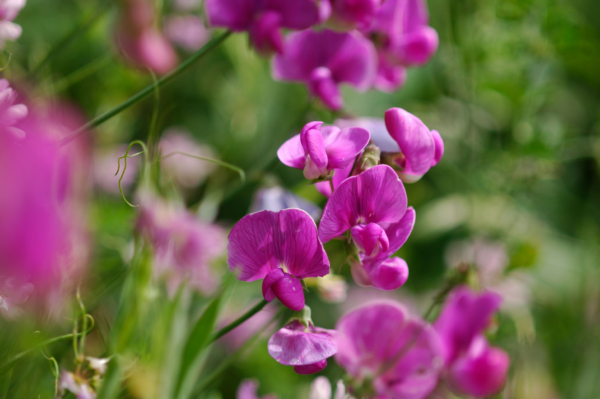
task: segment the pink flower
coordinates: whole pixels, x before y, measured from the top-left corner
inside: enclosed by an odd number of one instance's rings
[[[300,374],[312,374],[323,370],[327,365],[326,359],[336,354],[336,346],[334,341],[335,331],[315,327],[312,322],[304,323],[298,320],[293,320],[287,324],[272,336],[268,342],[268,352],[279,363],[285,365],[294,366],[294,371]]]
[[[210,267],[212,261],[224,253],[225,247],[224,232],[217,226],[205,223],[197,219],[193,214],[182,208],[178,208],[161,200],[150,197],[142,198],[137,228],[149,241],[154,248],[155,264],[155,274],[160,277],[166,277],[171,293],[185,280],[206,295],[212,293],[216,287],[216,282]]]
[[[0,125],[3,126],[6,131],[18,138],[23,138],[26,132],[13,126],[28,115],[28,107],[23,104],[14,104],[17,100],[17,92],[9,86],[9,82],[5,79],[0,79]]]
[[[404,110],[399,108],[391,108],[385,112],[385,123],[388,131],[391,136],[398,144],[401,154],[394,159],[395,166],[401,169],[399,173],[400,177],[406,182],[414,182],[421,178],[429,169],[437,164],[443,156],[444,146],[442,139],[438,132],[434,130],[430,131],[423,123],[420,119]]]
[[[187,51],[192,52],[198,50],[209,40],[211,35],[209,31],[204,25],[201,19],[193,15],[174,15],[166,18],[164,22],[164,31],[167,38],[172,42]]]
[[[186,130],[178,128],[170,128],[165,131],[160,141],[159,146],[162,157],[169,156],[161,161],[162,168],[168,175],[174,178],[177,183],[185,188],[194,188],[215,170],[215,164],[174,152],[181,152],[197,156],[208,158],[216,158],[213,149],[208,146],[199,144]]]
[[[336,169],[332,171],[333,174],[330,181],[317,182],[314,187],[322,194],[326,197],[330,198],[333,192],[341,183],[347,179],[352,172],[354,164],[353,162],[349,163],[347,167],[343,169]]]
[[[6,279],[0,280],[0,312],[6,320],[13,320],[21,316],[23,311],[19,305],[20,305],[27,301],[29,295],[33,292],[34,286],[29,283],[20,283],[14,278],[10,278]]]
[[[350,128],[342,130],[334,126],[328,126],[322,127],[323,122],[310,122],[304,126],[300,134],[293,137],[284,143],[279,149],[277,154],[282,163],[291,167],[304,170],[304,176],[308,179],[327,178],[334,169],[343,169],[351,166],[357,156],[369,142],[370,135],[367,130],[360,128]]]
[[[354,390],[373,389],[378,397],[400,399],[423,399],[435,389],[442,368],[441,349],[439,340],[433,329],[423,321],[410,318],[405,309],[396,303],[387,301],[373,303],[352,311],[341,318],[336,327],[338,334],[336,341],[338,348],[336,359],[337,363],[344,368],[353,380]]]
[[[272,72],[274,79],[284,81],[304,82],[311,93],[322,100],[325,105],[334,110],[342,109],[343,99],[338,87],[339,83],[347,83],[361,91],[366,91],[372,86],[376,71],[376,54],[373,44],[358,32],[351,32],[341,33],[328,30],[315,31],[310,30],[291,34],[286,38],[284,54],[275,56],[272,66]]]
[[[279,212],[263,211],[245,216],[234,226],[229,236],[228,255],[228,264],[231,271],[235,273],[237,278],[242,281],[253,281],[263,279],[262,290],[265,300],[270,301],[277,297],[288,308],[299,311],[304,308],[305,300],[302,285],[300,280],[307,277],[321,277],[329,274],[329,261],[321,243],[318,238],[316,225],[307,213],[298,209],[287,209]]]
[[[177,54],[165,36],[154,26],[155,14],[154,6],[152,0],[122,0],[122,10],[116,30],[115,41],[120,50],[132,65],[143,70],[149,69],[158,74],[163,75],[175,68],[178,62]]]
[[[0,274],[17,292],[5,286],[10,292],[5,300],[10,308],[10,296],[15,295],[14,300],[20,303],[28,296],[18,290],[33,284],[33,290],[26,288],[26,293],[31,292],[31,308],[49,310],[55,317],[73,283],[80,277],[80,271],[87,258],[87,235],[83,226],[85,222],[84,196],[87,167],[83,161],[87,156],[85,147],[79,140],[62,149],[56,139],[63,137],[63,131],[70,132],[80,125],[63,107],[52,107],[46,114],[37,108],[14,126],[25,133],[20,139],[14,136],[12,126],[0,125],[0,186],[7,195],[0,195]]]
[[[22,30],[21,26],[12,22],[24,6],[25,6],[26,0],[0,0],[0,49],[4,46],[4,41],[13,41],[17,39],[21,36]]]
[[[507,354],[499,348],[489,347],[483,333],[485,329],[489,324],[492,316],[499,308],[501,301],[501,297],[493,293],[483,293],[479,295],[465,287],[458,287],[452,292],[445,305],[442,312],[434,325],[444,345],[444,359],[447,370],[446,376],[449,388],[454,392],[463,395],[468,395],[480,398],[493,395],[499,391],[504,385],[510,361]]]
[[[246,379],[241,382],[237,390],[236,399],[260,399],[257,394],[258,390],[259,384],[256,380],[252,379]],[[261,397],[263,399],[277,399],[277,395],[269,395]]]
[[[93,164],[94,180],[97,186],[106,192],[115,195],[120,195],[119,185],[119,181],[121,177],[124,165],[124,159],[119,160],[119,158],[125,155],[127,148],[126,144],[96,151]],[[127,167],[121,181],[121,186],[123,190],[127,190],[135,183],[140,163],[140,156],[127,159]],[[130,155],[136,152],[133,146],[129,153]],[[119,173],[115,175],[119,164],[120,163]]]
[[[332,6],[332,14],[329,22],[335,27],[340,29],[349,30],[356,28],[365,29],[370,26],[373,18],[382,1],[380,0],[331,0]]]
[[[379,49],[379,61],[378,74],[375,86],[382,91],[392,91],[400,87],[404,84],[406,74],[405,67],[415,65],[424,65],[436,51],[439,43],[437,32],[429,26],[429,17],[426,2],[422,0],[387,0],[378,8],[371,25],[367,30],[368,34],[376,36]]]
[[[344,385],[342,380],[338,380],[335,392],[332,397],[332,390],[331,385],[328,379],[323,376],[315,378],[311,384],[309,396],[309,399],[345,399],[347,398]]]
[[[219,340],[228,351],[235,352],[257,333],[261,332],[261,336],[265,336],[271,334],[275,327],[269,325],[275,316],[276,314],[276,307],[270,304],[251,318],[225,335]],[[226,315],[220,324],[222,328],[242,315],[241,311],[231,313],[227,310]]]
[[[366,171],[359,175],[348,178],[336,189],[325,207],[323,216],[319,228],[319,236],[322,241],[326,242],[345,233],[349,229],[355,243],[369,256],[389,249],[389,239],[385,231],[386,227],[401,220],[407,211],[407,199],[404,187],[394,171],[387,165],[378,165]]]
[[[60,378],[58,386],[58,390],[61,395],[63,395],[69,392],[76,396],[74,397],[77,399],[96,399],[96,394],[90,385],[88,381],[79,376],[67,371],[62,371],[60,374]]]
[[[280,30],[284,28],[295,30],[303,30],[321,22],[329,16],[330,9],[329,0],[297,0],[293,1],[283,0],[207,0],[206,9],[210,25],[229,28],[234,31],[248,31],[252,42],[259,52],[267,54],[273,52],[284,53],[283,40]]]

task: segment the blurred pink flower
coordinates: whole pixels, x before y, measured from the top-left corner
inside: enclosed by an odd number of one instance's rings
[[[246,379],[241,382],[237,390],[236,399],[277,399],[277,395],[267,395],[259,398],[257,393],[259,385],[258,381],[251,379]]]
[[[84,379],[78,376],[73,373],[69,372],[63,370],[60,374],[60,378],[58,386],[58,391],[61,396],[69,392],[74,395],[76,399],[96,399],[96,394],[88,382]]]
[[[336,354],[336,345],[334,341],[336,331],[315,327],[310,321],[306,324],[298,320],[292,320],[272,336],[268,342],[268,352],[276,361],[283,365],[294,366],[294,371],[300,374],[312,374],[323,370],[327,365],[326,359]]]
[[[177,54],[163,33],[154,26],[155,15],[154,2],[150,0],[121,0],[121,10],[115,34],[115,40],[118,48],[132,65],[143,70],[149,68],[155,73],[162,75],[166,74],[177,66],[178,60]]]
[[[370,136],[368,131],[362,128],[349,128],[342,130],[334,126],[322,126],[324,122],[310,122],[304,126],[301,132],[285,142],[279,149],[277,154],[281,162],[290,167],[304,170],[304,176],[308,179],[328,178],[334,169],[344,169],[353,163],[355,158],[364,148],[368,144]]]
[[[17,92],[9,86],[9,82],[5,79],[0,79],[0,125],[3,126],[4,130],[12,134],[18,138],[23,138],[26,132],[13,126],[28,115],[28,107],[24,104],[14,104],[17,100]]]
[[[443,343],[447,385],[450,390],[460,395],[468,395],[481,398],[493,395],[499,392],[504,385],[510,361],[508,355],[499,348],[489,347],[483,332],[488,326],[494,313],[499,309],[502,298],[496,294],[488,292],[478,294],[465,287],[458,287],[452,291],[440,315],[434,325]]]
[[[248,31],[252,42],[257,51],[266,54],[276,52],[280,54],[284,52],[283,39],[280,29],[304,30],[323,21],[329,16],[330,10],[329,0],[269,0],[265,1],[259,0],[206,0],[206,10],[209,22],[211,26],[225,27],[237,32]]]
[[[186,188],[194,188],[199,184],[211,173],[215,170],[215,164],[202,160],[197,159],[180,154],[172,154],[161,161],[162,168],[168,174],[175,179],[177,183]],[[159,147],[162,157],[178,151],[192,155],[208,158],[215,158],[214,151],[209,147],[205,145],[200,145],[187,131],[177,128],[170,128],[164,132],[159,144]]]
[[[382,1],[383,0],[331,0],[332,6],[332,13],[328,24],[329,24],[337,29],[346,30],[351,30],[355,28],[358,28],[362,30],[367,29],[371,24],[374,16]]]
[[[204,294],[211,294],[217,287],[217,283],[211,269],[211,262],[225,252],[225,235],[220,227],[202,222],[184,208],[180,208],[161,199],[147,195],[140,198],[140,212],[137,224],[138,231],[148,239],[154,250],[154,272],[157,277],[166,278],[169,290],[172,294],[184,280]]]
[[[290,34],[286,37],[284,53],[275,56],[272,63],[272,74],[275,80],[305,83],[312,95],[321,99],[326,106],[334,110],[340,110],[343,105],[343,99],[338,84],[343,83],[348,83],[360,91],[366,91],[372,86],[376,72],[376,53],[373,44],[357,31],[341,33],[325,29],[320,31],[307,30]]]
[[[14,278],[7,278],[9,279],[0,280],[0,312],[6,320],[13,320],[19,317],[23,311],[20,305],[27,301],[34,288],[32,284],[28,283],[20,283]]]
[[[17,39],[21,36],[22,30],[21,26],[12,22],[24,6],[25,6],[26,0],[0,0],[0,49],[4,46],[4,41],[13,41]]]
[[[268,325],[275,316],[276,314],[276,309],[273,305],[269,304],[262,310],[239,326],[222,337],[219,341],[223,343],[226,349],[233,352],[240,348],[251,338],[257,333],[262,331],[261,335],[267,335],[273,332],[274,327],[268,327]],[[238,314],[228,314],[220,324],[221,327],[223,327],[241,316],[242,312],[238,312]]]
[[[16,138],[11,131],[12,127],[0,124],[0,185],[6,194],[0,197],[0,276],[10,281],[11,287],[27,287],[28,283],[34,285],[29,306],[56,315],[73,285],[77,281],[88,254],[84,196],[87,190],[86,181],[88,168],[85,162],[87,151],[81,140],[72,142],[67,146],[59,147],[58,140],[82,124],[67,107],[55,105],[44,110],[40,105],[14,126],[25,133],[24,138]]]
[[[304,308],[305,300],[301,279],[308,277],[321,277],[329,273],[329,261],[321,243],[317,236],[317,229],[315,223],[307,213],[298,209],[288,209],[277,212],[263,211],[245,216],[234,226],[229,235],[228,254],[228,265],[238,280],[245,281],[263,280],[262,289],[264,298],[268,301],[278,298],[284,305],[293,310],[299,311]]]
[[[322,376],[315,378],[311,384],[309,395],[309,399],[345,399],[347,398],[344,384],[342,380],[338,380],[335,392],[332,397],[332,390],[331,385],[327,377]]]
[[[211,34],[204,24],[201,19],[193,15],[173,15],[165,18],[163,26],[164,32],[168,39],[176,45],[187,51],[192,52],[201,48],[210,39]]]
[[[369,304],[348,313],[339,320],[336,329],[338,333],[336,340],[338,352],[335,358],[338,364],[345,369],[352,379],[352,386],[357,387],[369,384],[366,389],[373,388],[378,398],[411,399],[424,399],[435,389],[442,369],[441,344],[435,331],[424,321],[411,318],[403,307],[392,301],[382,301]]]
[[[114,147],[96,151],[93,164],[94,180],[96,185],[108,193],[115,195],[119,195],[119,183],[124,165],[124,159],[120,160],[119,174],[115,175],[119,164],[119,158],[125,155],[127,148],[126,144]],[[128,158],[127,163],[127,168],[121,182],[121,186],[125,191],[133,185],[137,176],[140,163],[140,156]],[[132,149],[130,155],[136,152]]]

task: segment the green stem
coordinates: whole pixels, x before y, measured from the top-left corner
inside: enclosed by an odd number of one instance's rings
[[[263,300],[249,310],[237,319],[231,323],[224,327],[218,331],[210,338],[209,342],[211,343],[217,340],[239,326],[264,308],[269,302],[263,299]]]
[[[81,37],[99,20],[115,1],[116,0],[106,0],[102,5],[98,6],[97,11],[76,26],[46,54],[42,61],[35,66],[32,70],[30,75],[35,76],[40,73],[44,66],[55,56],[61,52],[75,39]]]
[[[232,170],[238,173],[240,177],[242,184],[245,182],[245,174],[244,170],[236,166],[226,162],[211,158],[204,157],[191,154],[180,151],[174,151],[167,154],[158,159],[161,161],[169,157],[177,154],[197,159],[213,163]]]
[[[161,87],[172,81],[186,71],[211,50],[223,42],[232,32],[228,31],[214,38],[171,72],[145,88],[119,105],[95,118],[66,137],[61,140],[62,145],[67,144],[84,131],[98,126],[138,102],[152,93],[157,87]]]

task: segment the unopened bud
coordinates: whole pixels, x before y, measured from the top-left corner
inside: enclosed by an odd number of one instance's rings
[[[369,144],[365,149],[360,161],[360,167],[361,171],[365,171],[379,164],[380,162],[381,150],[374,144]]]

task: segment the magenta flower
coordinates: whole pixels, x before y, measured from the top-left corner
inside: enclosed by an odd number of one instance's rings
[[[378,165],[357,176],[350,177],[337,187],[324,209],[324,213],[319,228],[319,236],[322,241],[326,242],[345,233],[349,229],[355,243],[369,256],[389,250],[389,238],[384,229],[392,224],[401,221],[407,210],[407,199],[404,187],[395,172],[388,165]]]
[[[259,385],[258,381],[251,379],[246,379],[241,382],[238,388],[236,395],[236,399],[260,399],[257,393]],[[269,395],[261,397],[263,399],[277,399],[277,395]]]
[[[439,43],[439,39],[436,31],[428,25],[429,19],[426,2],[422,0],[387,0],[378,8],[371,25],[367,30],[368,34],[377,38],[379,59],[378,76],[376,80],[376,87],[383,91],[392,91],[402,86],[405,80],[405,66],[424,65],[436,51]]]
[[[442,369],[441,348],[438,336],[433,329],[422,320],[411,319],[405,309],[396,303],[387,301],[373,303],[352,311],[341,318],[336,327],[338,334],[336,338],[338,352],[335,358],[338,364],[344,368],[353,380],[354,391],[373,389],[378,397],[400,399],[423,399],[435,389]]]
[[[247,215],[234,226],[229,236],[228,255],[228,264],[231,271],[235,273],[238,279],[244,281],[253,281],[263,279],[262,290],[264,298],[268,301],[278,298],[288,308],[298,311],[304,308],[305,301],[301,279],[308,277],[321,277],[329,274],[329,260],[318,237],[315,223],[306,212],[298,209],[287,209],[279,212],[263,211]]]
[[[0,49],[4,46],[4,41],[13,41],[17,39],[21,36],[22,32],[21,26],[12,22],[26,4],[26,0],[0,0]]]
[[[399,108],[391,108],[385,112],[385,123],[388,131],[391,136],[397,143],[401,152],[394,160],[395,166],[400,168],[399,176],[406,182],[414,182],[421,178],[429,169],[437,164],[443,156],[444,148],[443,140],[437,131],[430,131],[423,123],[420,119],[404,110]]]
[[[14,127],[14,125],[27,116],[28,112],[27,106],[23,104],[14,104],[17,100],[17,92],[9,86],[9,82],[5,79],[0,79],[0,123],[8,133],[10,133],[18,138],[22,138],[25,136],[25,132],[18,128]]]
[[[323,122],[310,122],[304,126],[300,134],[293,137],[284,143],[279,149],[277,154],[282,163],[291,167],[304,170],[304,176],[308,179],[328,178],[334,169],[344,169],[351,165],[357,156],[369,142],[370,136],[369,132],[362,128],[350,128],[342,130],[334,126],[328,126],[322,127]]]
[[[315,183],[315,188],[322,194],[328,198],[332,196],[333,190],[337,189],[340,184],[348,178],[352,171],[354,164],[353,162],[349,163],[347,167],[343,169],[338,169],[332,170],[333,174],[330,181],[326,181],[320,182]]]
[[[149,0],[122,0],[122,8],[115,34],[115,41],[119,49],[128,61],[135,67],[145,71],[148,67],[157,74],[163,75],[175,68],[178,62],[177,54],[163,33],[154,26],[155,12],[153,1]]]
[[[496,394],[504,385],[510,361],[508,355],[500,349],[489,347],[483,333],[485,329],[489,324],[492,316],[500,307],[501,299],[499,295],[489,292],[478,295],[466,287],[458,287],[451,294],[443,310],[434,326],[440,337],[444,346],[444,359],[447,370],[446,376],[449,389],[461,395],[468,395],[480,398]]]
[[[382,0],[331,0],[332,13],[329,22],[331,24],[338,29],[349,30],[356,28],[363,30],[369,27],[378,8],[382,2]]]
[[[312,374],[323,370],[327,365],[327,359],[337,353],[336,346],[334,341],[335,331],[316,327],[309,321],[306,325],[298,320],[293,320],[283,327],[270,338],[268,342],[268,352],[279,363],[285,365],[294,366],[294,371],[300,374]]]
[[[328,30],[317,31],[308,30],[287,35],[285,45],[285,51],[283,55],[278,55],[273,59],[272,72],[274,79],[284,81],[304,82],[312,94],[322,100],[325,105],[334,110],[340,109],[343,105],[343,98],[338,87],[339,83],[348,83],[360,91],[365,91],[371,87],[376,73],[376,53],[373,44],[358,32],[341,33]]]
[[[193,214],[182,208],[178,208],[161,200],[149,196],[142,198],[137,228],[149,241],[152,245],[154,250],[154,272],[157,277],[166,277],[170,291],[174,292],[181,282],[186,281],[204,294],[209,294],[213,292],[217,283],[211,269],[211,262],[225,252],[225,241],[224,232],[217,226],[205,223],[197,219]]]
[[[323,21],[329,16],[330,10],[329,0],[297,0],[293,1],[283,0],[207,0],[206,9],[210,25],[214,26],[225,27],[237,32],[248,31],[252,42],[257,50],[262,53],[276,52],[281,54],[284,50],[283,39],[280,30],[284,28],[295,30],[303,30]]]

